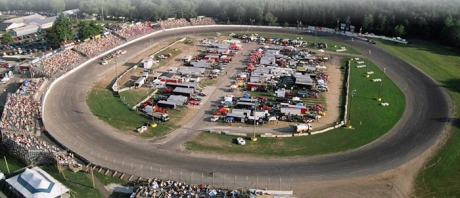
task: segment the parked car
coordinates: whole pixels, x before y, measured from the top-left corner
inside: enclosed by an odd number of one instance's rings
[[[210,121],[213,122],[217,122],[219,120],[219,116],[214,116],[210,118]]]

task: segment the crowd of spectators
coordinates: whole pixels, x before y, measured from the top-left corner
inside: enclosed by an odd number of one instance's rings
[[[216,24],[213,18],[209,17],[200,17],[198,18],[190,18],[191,25],[214,25]]]
[[[153,32],[154,30],[148,22],[143,23],[133,24],[121,28],[116,31],[117,34],[123,37],[128,40],[131,40],[138,37],[145,35],[145,34]]]
[[[49,159],[53,159],[57,162],[62,165],[66,165],[75,164],[76,162],[74,159],[73,154],[60,150],[58,147],[49,144],[45,141],[40,140],[29,133],[17,133],[3,132],[2,139],[5,144],[14,154],[19,155],[24,159],[31,161],[35,163],[55,163]]]
[[[175,28],[182,27],[191,26],[191,23],[189,22],[184,18],[179,18],[181,19],[176,19],[166,20],[158,21],[159,25],[164,29]]]
[[[66,71],[70,69],[74,66],[83,61],[84,61],[83,56],[82,56],[78,53],[72,50],[64,50],[64,51],[57,53],[54,54],[48,57],[44,58],[33,64],[31,65],[38,68],[39,69],[34,71],[37,72],[41,71],[45,76],[50,77],[60,72]]]
[[[108,35],[103,35],[99,38],[94,38],[88,41],[75,46],[75,49],[91,58],[92,58],[110,49],[123,43],[123,40],[122,40],[118,37],[112,34],[106,34]]]
[[[4,108],[1,119],[0,128],[3,130],[17,131],[19,132],[30,131],[34,129],[35,119],[40,112],[39,108],[40,106],[38,102],[34,101],[32,97],[27,95],[22,95],[19,93],[9,93]]]
[[[134,194],[145,197],[155,197],[153,198],[162,197],[197,197],[195,198],[202,197],[239,197],[240,192],[236,190],[223,190],[211,188],[209,185],[202,184],[197,186],[170,180],[153,179],[151,182],[146,185],[140,185],[135,188]]]

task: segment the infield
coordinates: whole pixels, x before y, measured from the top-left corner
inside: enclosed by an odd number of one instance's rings
[[[384,107],[376,100],[380,83],[373,82],[372,79],[382,77],[383,71],[379,70],[372,62],[367,63],[368,70],[374,72],[369,79],[365,77],[366,68],[357,68],[357,64],[354,60],[351,65],[350,90],[356,90],[356,94],[353,99],[351,113],[351,122],[354,128],[353,130],[340,128],[319,135],[285,138],[259,138],[259,142],[246,141],[245,147],[234,143],[235,136],[220,135],[203,132],[190,141],[185,143],[185,147],[190,150],[200,152],[209,152],[223,154],[254,155],[257,156],[311,156],[339,152],[357,148],[372,142],[390,130],[397,122],[401,117],[405,108],[405,98],[401,90],[390,80],[384,75],[381,95],[383,99],[382,102],[388,102],[390,106]],[[345,58],[341,63],[346,64]]]

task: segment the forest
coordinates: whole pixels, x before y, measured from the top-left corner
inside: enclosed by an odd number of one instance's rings
[[[336,28],[338,23],[347,23],[356,27],[356,32],[362,28],[362,33],[366,32],[391,36],[400,36],[406,38],[437,40],[453,46],[460,47],[460,0],[339,0],[233,0],[229,1],[223,0],[79,0],[0,0],[0,10],[52,11],[57,12],[65,10],[79,8],[82,12],[107,16],[124,16],[130,19],[150,20],[154,21],[173,17],[180,18],[190,18],[198,16],[207,16],[215,18],[218,23],[289,26],[296,27],[310,25]]]

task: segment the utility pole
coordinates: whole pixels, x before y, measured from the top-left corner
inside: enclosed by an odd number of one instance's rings
[[[348,110],[348,129],[352,129],[351,120],[351,116],[352,104],[353,98],[356,93],[356,90],[353,90],[351,94],[350,104],[349,106],[350,108]]]
[[[386,68],[384,68],[383,71],[380,83],[380,85],[378,97],[378,99],[377,97],[378,101],[381,101],[381,92],[383,84],[383,79],[385,74]]]
[[[366,77],[369,78],[370,76],[368,72],[369,63],[369,59],[371,54],[371,50],[369,50],[369,57],[367,58],[366,71]]]
[[[337,35],[339,31],[339,18],[337,18],[337,24],[335,34],[335,41],[337,42]],[[337,47],[337,44],[336,42],[336,46],[333,47]]]
[[[256,133],[256,112],[257,108],[258,104],[257,106],[258,101],[256,100],[254,108],[253,123],[254,124],[253,127],[253,137],[250,139],[254,142],[258,141],[257,140],[256,135],[255,131]]]

